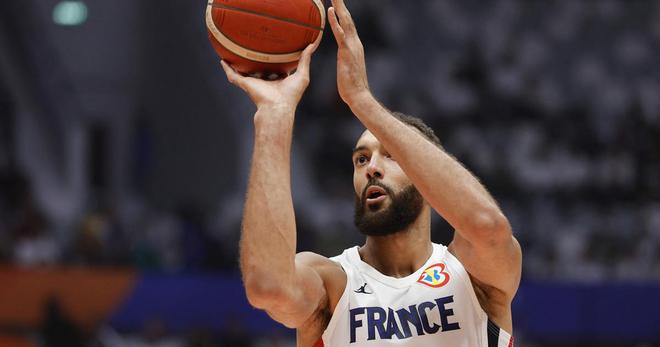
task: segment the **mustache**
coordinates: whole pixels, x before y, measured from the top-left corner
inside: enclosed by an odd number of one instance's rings
[[[394,195],[392,189],[375,178],[370,178],[365,186],[361,195],[361,199],[363,203],[366,201],[366,193],[367,189],[371,186],[377,186],[383,188],[389,196],[393,196]]]

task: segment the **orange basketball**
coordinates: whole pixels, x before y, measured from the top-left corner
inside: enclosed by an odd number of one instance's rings
[[[218,55],[241,73],[259,75],[264,77],[287,74],[296,68],[301,53],[309,44],[321,39],[326,17],[322,0],[213,0],[207,5],[206,22],[209,38]]]

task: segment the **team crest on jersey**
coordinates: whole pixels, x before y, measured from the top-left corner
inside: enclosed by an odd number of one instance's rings
[[[444,263],[437,263],[426,268],[420,277],[417,282],[428,286],[434,288],[438,288],[442,287],[448,283],[450,279],[449,273],[445,272],[446,266]]]

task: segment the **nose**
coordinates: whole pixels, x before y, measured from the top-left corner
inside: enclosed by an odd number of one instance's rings
[[[367,178],[368,179],[376,178],[381,179],[383,178],[383,172],[384,174],[381,164],[380,159],[378,156],[374,155],[369,162],[366,172]]]

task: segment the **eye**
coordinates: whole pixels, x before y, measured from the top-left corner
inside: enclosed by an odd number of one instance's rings
[[[368,157],[364,155],[358,155],[355,160],[355,164],[358,165],[363,165],[367,163],[368,161]]]

